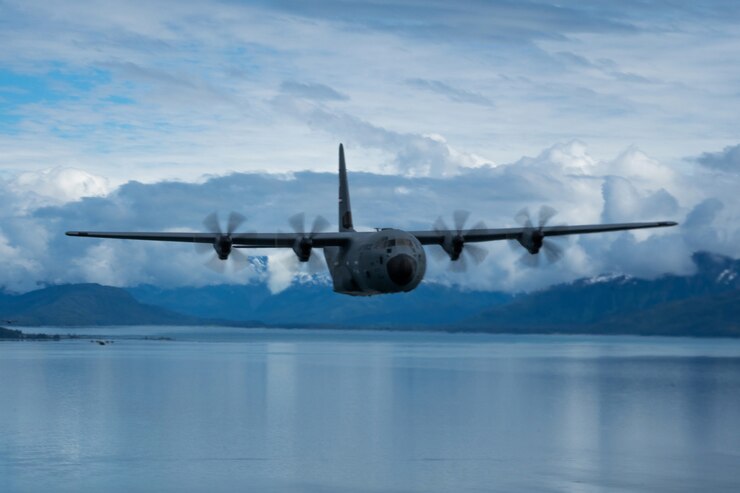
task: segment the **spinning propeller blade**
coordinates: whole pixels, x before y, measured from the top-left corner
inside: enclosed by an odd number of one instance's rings
[[[237,212],[231,211],[227,219],[226,232],[221,227],[221,223],[217,212],[210,213],[202,222],[207,231],[216,235],[216,240],[212,243],[195,243],[196,252],[205,253],[215,249],[214,255],[204,265],[215,271],[221,273],[225,273],[225,260],[230,259],[236,271],[243,270],[249,263],[247,256],[241,252],[232,248],[231,236],[246,220],[245,216]]]
[[[486,225],[481,220],[471,228],[466,228],[465,226],[470,216],[470,211],[464,210],[457,210],[453,212],[453,218],[454,230],[450,230],[442,217],[438,217],[433,226],[434,230],[444,234],[444,239],[440,250],[436,249],[432,249],[432,254],[436,257],[442,258],[446,256],[452,261],[449,266],[450,270],[456,272],[463,272],[467,270],[470,258],[475,265],[482,263],[488,254],[488,250],[478,245],[469,244],[465,244],[465,237],[470,231],[478,229],[486,229]]]
[[[330,225],[328,221],[324,217],[319,215],[315,217],[311,225],[310,230],[307,231],[305,213],[301,212],[290,217],[288,222],[295,233],[299,235],[293,247],[296,256],[287,257],[282,263],[291,273],[297,273],[306,269],[311,275],[321,272],[325,269],[325,263],[318,255],[314,254],[313,249],[312,240],[316,234],[326,231]]]
[[[519,245],[524,246],[527,250],[519,260],[519,263],[526,267],[534,268],[540,265],[539,255],[540,251],[544,251],[547,261],[552,264],[560,260],[564,255],[563,248],[556,242],[562,238],[556,237],[543,237],[542,230],[557,213],[555,209],[544,204],[538,211],[538,220],[537,227],[534,226],[532,220],[529,210],[525,208],[518,212],[515,219],[525,230],[520,241],[510,241],[509,244],[514,248],[518,248]]]

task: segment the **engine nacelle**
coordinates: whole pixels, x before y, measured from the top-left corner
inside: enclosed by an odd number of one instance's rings
[[[453,237],[446,237],[441,245],[443,249],[449,256],[452,261],[455,261],[459,259],[463,249],[464,245],[464,240],[461,235],[457,235]]]
[[[526,231],[519,237],[517,241],[531,254],[538,254],[542,246],[544,237],[540,231],[534,230],[532,231]]]
[[[217,238],[213,245],[213,247],[216,252],[219,259],[224,260],[228,259],[228,257],[232,250],[232,241],[230,237],[226,236],[221,236]]]
[[[293,251],[301,262],[308,262],[311,255],[312,249],[312,239],[305,237],[296,239],[292,247]]]

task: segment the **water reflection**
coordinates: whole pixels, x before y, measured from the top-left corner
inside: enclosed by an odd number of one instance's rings
[[[740,346],[739,342],[620,338],[507,337],[372,333],[352,334],[286,331],[277,333],[253,332],[206,337],[196,333],[180,333],[179,342],[120,340],[105,348],[82,341],[0,344],[0,490],[122,491],[155,489],[163,491],[256,489],[278,491],[428,491],[501,490],[590,491],[639,490],[675,491],[738,490],[740,483],[736,465],[740,459]]]

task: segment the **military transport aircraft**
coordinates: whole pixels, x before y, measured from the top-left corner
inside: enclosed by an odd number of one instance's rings
[[[469,215],[468,211],[455,211],[454,216],[454,229],[449,229],[441,218],[436,221],[432,231],[407,231],[391,228],[383,228],[368,232],[354,231],[343,145],[339,145],[339,232],[325,232],[329,225],[327,220],[319,216],[314,220],[310,231],[306,231],[303,213],[289,218],[295,233],[235,233],[245,219],[241,214],[231,212],[226,231],[222,231],[216,213],[207,217],[204,224],[211,232],[203,233],[69,231],[67,236],[195,243],[208,249],[213,248],[216,254],[211,264],[217,266],[228,258],[247,259],[237,248],[291,248],[300,262],[317,261],[313,249],[322,248],[335,291],[343,294],[364,296],[387,293],[408,292],[417,287],[423,278],[426,270],[426,255],[423,245],[432,245],[454,262],[451,266],[456,270],[466,270],[466,254],[476,263],[482,262],[488,251],[474,243],[502,240],[515,240],[526,250],[525,263],[534,264],[541,250],[550,261],[555,261],[562,256],[562,250],[548,238],[569,235],[674,226],[674,221],[568,226],[545,226],[556,211],[548,207],[542,207],[539,212],[538,223],[534,224],[525,210],[516,217],[523,226],[516,228],[488,229],[482,222],[466,230],[465,225]]]

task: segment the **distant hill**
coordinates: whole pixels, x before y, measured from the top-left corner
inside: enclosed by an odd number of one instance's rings
[[[228,285],[193,288],[165,289],[149,286],[128,289],[140,301],[194,316],[238,320],[248,318],[264,320],[271,325],[323,325],[349,327],[412,328],[497,332],[624,333],[647,334],[738,335],[736,306],[740,306],[740,261],[707,253],[697,253],[693,257],[697,272],[690,276],[667,275],[650,280],[608,275],[557,285],[537,292],[513,296],[503,293],[462,291],[456,288],[426,283],[410,293],[364,298],[355,298],[334,294],[327,285],[299,284],[273,296],[264,285]]]
[[[4,327],[0,327],[0,340],[18,340],[23,338],[23,334],[20,330],[16,330],[10,329]]]
[[[196,317],[235,320],[263,320],[272,325],[299,325],[391,328],[406,327],[420,328],[446,326],[456,323],[485,309],[509,302],[513,295],[497,292],[463,291],[452,287],[426,283],[409,293],[368,297],[352,297],[334,293],[330,285],[310,283],[294,285],[282,292],[273,295],[264,284],[224,285],[167,289],[150,286],[129,287],[129,292],[139,301]]]
[[[189,325],[203,322],[195,317],[176,313],[166,309],[141,303],[123,289],[92,284],[58,285],[19,295],[0,294],[0,318],[12,320],[15,325],[28,326],[54,325],[58,326],[117,325],[137,325],[160,324]]]
[[[471,329],[488,331],[531,332],[605,333],[740,336],[740,261],[707,253],[697,253],[693,257],[697,270],[693,276],[680,276],[668,275],[652,280],[637,279],[623,276],[603,276],[555,286],[545,290],[517,297],[510,303],[486,310],[464,321],[462,325]]]
[[[689,298],[684,300],[664,303],[644,310],[612,316],[596,325],[603,331],[607,333],[625,333],[663,335],[715,336],[734,337],[740,337],[740,291],[736,290],[716,295]]]
[[[601,276],[558,285],[536,292],[514,296],[504,293],[466,291],[426,282],[410,293],[371,297],[354,298],[334,293],[327,284],[297,284],[275,296],[262,284],[210,286],[168,289],[150,286],[122,289],[90,284],[55,286],[20,295],[0,294],[0,319],[14,319],[18,325],[176,325],[213,324],[248,326],[299,326],[345,328],[411,329],[522,333],[578,333],[716,336],[740,336],[740,261],[707,253],[694,254],[696,273],[689,276],[668,275],[650,280],[619,276]]]

